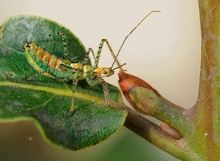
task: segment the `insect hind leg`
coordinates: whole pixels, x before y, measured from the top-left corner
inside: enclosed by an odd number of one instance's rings
[[[68,56],[68,52],[67,48],[66,39],[64,32],[58,32],[54,33],[51,33],[47,36],[51,37],[56,35],[60,35],[62,38],[63,47],[64,53],[64,58],[67,58]]]
[[[50,38],[54,36],[59,35],[62,37],[63,49],[64,53],[64,57],[68,57],[68,53],[69,53],[67,49],[66,38],[65,33],[63,32],[54,32],[56,33],[52,33],[48,34],[49,39]],[[43,36],[38,39],[33,42],[35,42],[44,40],[46,36]]]

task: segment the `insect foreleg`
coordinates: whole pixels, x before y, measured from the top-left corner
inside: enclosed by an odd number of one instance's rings
[[[112,55],[115,60],[116,57],[110,45],[110,44],[107,39],[102,39],[99,45],[99,46],[95,60],[94,66],[93,67],[94,69],[98,68],[98,65],[100,57],[104,43],[106,43],[108,47],[108,48]]]
[[[102,77],[98,77],[94,79],[88,79],[90,78],[86,79],[86,80],[90,86],[94,86],[98,84],[102,84],[103,89],[104,93],[105,100],[107,105],[111,106],[111,102],[109,92],[108,86],[104,79]]]
[[[107,84],[103,78],[100,78],[101,83],[103,88],[104,95],[106,103],[106,104],[110,106],[111,104],[110,98],[109,91]]]

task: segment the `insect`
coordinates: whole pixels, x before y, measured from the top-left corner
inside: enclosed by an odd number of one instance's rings
[[[98,50],[96,56],[94,56],[94,52],[90,47],[88,50],[83,61],[77,61],[71,58],[68,58],[68,51],[67,51],[65,35],[63,32],[59,32],[51,34],[48,36],[61,35],[63,43],[64,51],[64,58],[59,58],[43,49],[35,43],[30,41],[25,41],[23,45],[24,54],[27,59],[29,63],[38,73],[25,79],[30,80],[34,77],[44,74],[55,79],[60,82],[65,82],[72,81],[72,97],[71,101],[70,114],[73,114],[74,110],[74,94],[76,90],[77,84],[79,80],[86,80],[90,86],[94,86],[98,84],[102,84],[104,93],[105,100],[107,105],[111,106],[112,103],[110,99],[109,92],[107,84],[102,77],[109,77],[113,75],[115,70],[119,68],[122,70],[121,67],[125,65],[125,63],[121,65],[117,59],[118,56],[126,40],[129,36],[142,22],[147,17],[154,12],[160,12],[158,11],[152,11],[146,15],[140,22],[125,38],[116,56],[115,55],[107,39],[102,39],[99,45]],[[114,58],[113,64],[109,67],[98,67],[99,62],[101,53],[104,43],[106,43],[110,52]],[[90,53],[92,53],[95,60],[94,65],[92,66],[88,64],[89,56]],[[118,65],[118,67],[113,68],[115,61]]]

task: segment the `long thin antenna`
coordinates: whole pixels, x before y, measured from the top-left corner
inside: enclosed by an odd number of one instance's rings
[[[160,11],[154,10],[156,11],[152,11],[147,14],[139,23],[135,26],[125,38],[120,47],[115,57],[111,67],[113,67],[115,63],[116,61],[116,63],[119,67],[121,71],[125,71],[121,68],[122,66],[118,60],[117,59],[118,56],[121,50],[127,39],[136,29],[148,16],[154,12],[162,12]]]

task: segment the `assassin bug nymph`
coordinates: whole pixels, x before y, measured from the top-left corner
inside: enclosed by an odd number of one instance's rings
[[[110,106],[114,104],[110,99],[108,87],[106,83],[102,77],[109,77],[113,75],[115,70],[122,67],[125,63],[121,65],[117,59],[118,56],[125,42],[128,37],[142,22],[147,17],[154,12],[160,12],[158,11],[152,11],[146,15],[139,23],[125,38],[121,45],[117,55],[115,55],[107,39],[102,39],[99,46],[96,56],[95,57],[93,51],[90,47],[88,50],[83,61],[81,62],[75,60],[68,57],[68,53],[66,45],[65,34],[61,32],[54,33],[49,35],[50,37],[56,35],[61,35],[63,43],[64,53],[64,58],[59,58],[49,53],[33,42],[29,41],[24,42],[23,47],[25,55],[28,61],[39,73],[25,79],[30,80],[34,77],[47,73],[47,75],[55,79],[60,82],[65,82],[72,81],[72,97],[70,110],[70,114],[73,114],[74,108],[74,95],[78,81],[85,79],[89,85],[94,86],[101,83],[103,87],[104,95],[106,104]],[[98,67],[100,57],[101,53],[104,43],[106,43],[110,52],[114,58],[114,60],[111,67]],[[92,66],[88,64],[89,53],[92,53],[95,60],[94,65]],[[114,68],[113,67],[116,61],[117,65],[118,63],[118,67]]]

